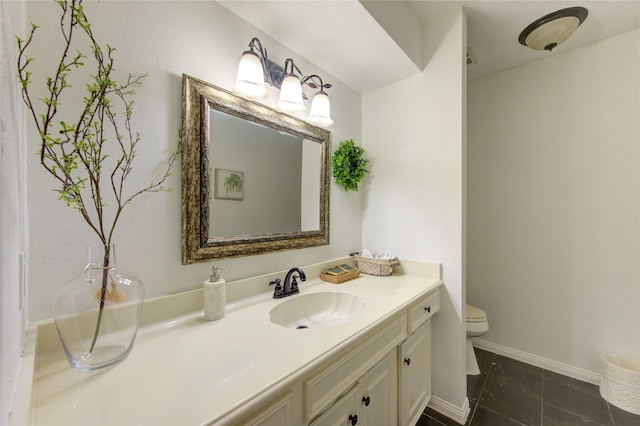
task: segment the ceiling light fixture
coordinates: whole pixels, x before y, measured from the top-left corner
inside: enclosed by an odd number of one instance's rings
[[[249,99],[265,99],[268,95],[267,84],[280,89],[280,94],[276,108],[281,111],[296,114],[307,110],[302,100],[308,98],[302,91],[302,85],[306,84],[313,89],[320,89],[315,95],[312,101],[311,108],[307,121],[315,125],[328,128],[333,122],[330,116],[330,106],[328,96],[324,90],[329,89],[333,85],[324,83],[318,75],[305,76],[290,57],[286,59],[284,68],[269,59],[266,50],[262,45],[259,39],[254,37],[249,44],[249,49],[243,53],[238,67],[236,83],[232,87],[233,93]]]
[[[546,50],[550,52],[556,47],[568,39],[573,33],[586,19],[588,15],[587,9],[580,7],[572,7],[559,10],[544,16],[532,23],[523,30],[518,39],[521,44],[535,50]]]

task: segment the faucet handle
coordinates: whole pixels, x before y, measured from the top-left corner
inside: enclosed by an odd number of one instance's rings
[[[276,278],[276,279],[270,282],[269,285],[275,285],[274,292],[274,299],[282,293],[282,289],[281,282],[280,278]]]
[[[295,275],[292,275],[291,290],[293,292],[298,291],[298,287],[297,278]]]
[[[276,278],[276,279],[270,282],[269,285],[276,285],[276,289],[280,288],[281,286],[281,280],[280,278]]]

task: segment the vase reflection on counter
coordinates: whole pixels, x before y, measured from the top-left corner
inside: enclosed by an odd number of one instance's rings
[[[141,317],[144,294],[143,285],[139,282],[123,276],[119,273],[114,244],[88,247],[88,261],[81,277],[63,286],[56,294],[53,301],[53,313],[56,326],[62,345],[71,366],[82,371],[94,370],[112,365],[126,358],[133,346]]]

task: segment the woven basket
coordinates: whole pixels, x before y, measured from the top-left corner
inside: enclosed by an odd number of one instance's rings
[[[600,393],[605,400],[619,408],[634,414],[640,414],[640,362],[619,355],[611,354],[602,354],[600,359],[601,375]]]
[[[356,278],[360,275],[360,272],[357,268],[347,273],[339,275],[334,275],[323,273],[320,274],[320,278],[324,281],[329,282],[335,284],[339,284],[346,281]]]
[[[355,253],[354,258],[356,265],[362,273],[370,275],[381,276],[388,276],[392,275],[393,267],[400,265],[398,258],[388,259],[380,259],[364,258]]]

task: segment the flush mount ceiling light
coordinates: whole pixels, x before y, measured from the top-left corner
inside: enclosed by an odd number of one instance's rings
[[[521,44],[535,50],[546,50],[550,52],[556,47],[568,39],[573,33],[586,19],[588,15],[587,9],[580,7],[572,7],[570,8],[562,9],[544,16],[531,24],[523,30],[518,39]]]
[[[311,111],[306,120],[312,124],[323,127],[329,127],[333,122],[330,116],[330,108],[328,96],[324,90],[330,88],[332,84],[325,84],[319,76],[315,74],[309,76],[305,76],[290,57],[286,59],[284,68],[269,59],[266,50],[255,36],[249,43],[249,50],[243,52],[238,68],[236,81],[232,89],[233,93],[249,99],[263,99],[269,96],[266,84],[280,89],[280,95],[277,104],[277,109],[284,112],[297,114],[307,110],[302,100],[308,98],[302,91],[302,85],[306,85],[313,89],[320,89],[314,96],[311,106]]]

